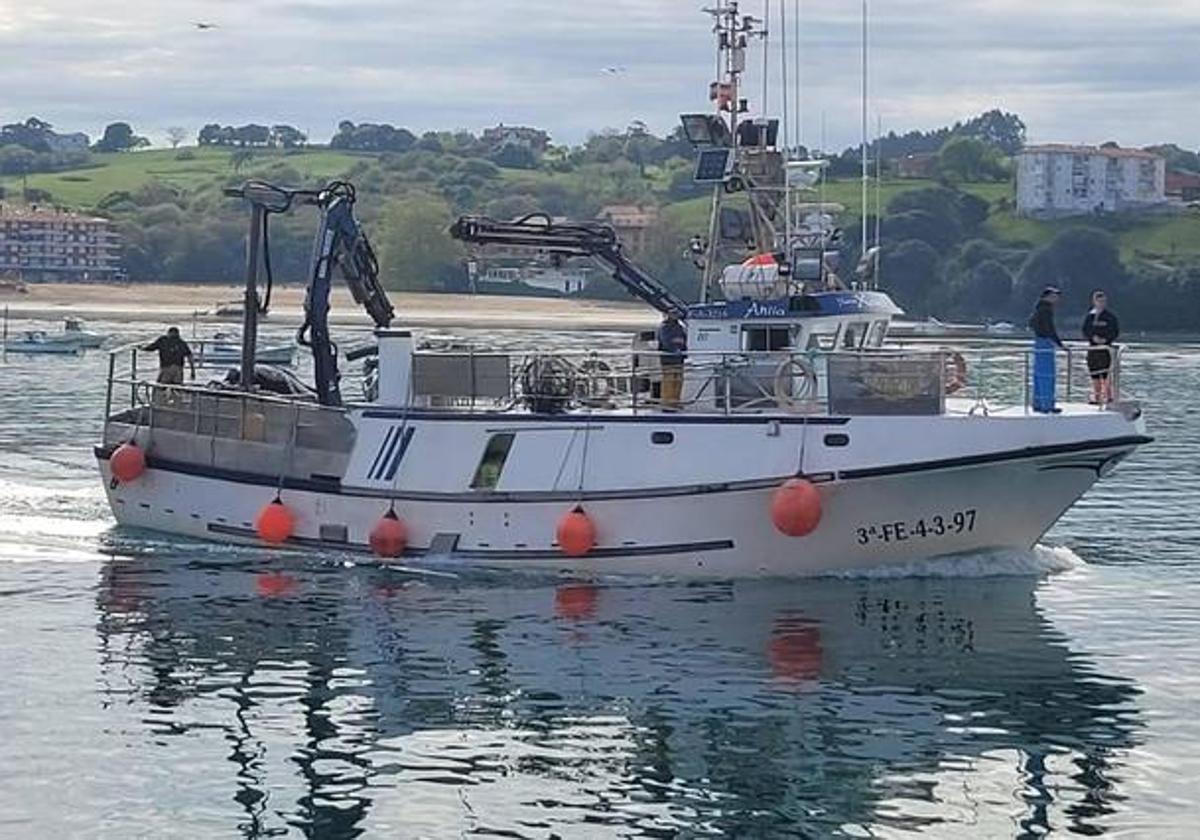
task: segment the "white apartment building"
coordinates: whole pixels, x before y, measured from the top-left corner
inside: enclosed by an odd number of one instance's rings
[[[116,279],[122,276],[120,238],[108,219],[77,214],[72,212],[0,205],[0,276],[14,276],[27,280],[55,280],[100,281]]]
[[[1020,215],[1037,216],[1061,216],[1103,212],[1118,212],[1149,208],[1165,203],[1165,159],[1155,154],[1135,149],[1048,144],[1026,147],[1017,155],[1017,210]]]

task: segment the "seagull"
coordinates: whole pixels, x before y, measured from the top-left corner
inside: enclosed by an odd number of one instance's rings
[[[602,72],[611,75],[615,75],[626,72],[627,67],[621,66],[610,66],[603,68]]]
[[[213,29],[218,28],[218,25],[214,23],[202,22],[192,22],[196,29],[201,30],[209,30]]]

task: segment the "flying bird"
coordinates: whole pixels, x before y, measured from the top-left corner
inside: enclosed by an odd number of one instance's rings
[[[218,28],[218,25],[214,23],[204,22],[192,22],[196,29],[201,30],[209,30],[213,29]]]
[[[611,66],[603,68],[602,72],[611,75],[617,75],[626,72],[627,68],[623,66]]]

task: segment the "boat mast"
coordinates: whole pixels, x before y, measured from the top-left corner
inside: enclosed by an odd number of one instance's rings
[[[740,14],[737,0],[725,0],[716,6],[704,10],[714,19],[714,31],[717,43],[717,79],[710,87],[710,98],[715,104],[718,119],[724,120],[727,111],[734,159],[737,160],[740,146],[738,139],[738,115],[747,109],[747,104],[741,97],[741,77],[746,68],[746,49],[750,35],[765,36],[765,29],[756,27],[756,19]],[[708,301],[709,291],[719,274],[720,212],[725,185],[719,183],[714,185],[709,225],[707,250],[699,297],[701,303]]]
[[[781,41],[780,54],[782,116],[784,195],[784,232],[783,247],[786,261],[792,263],[792,208],[791,179],[789,173],[789,165],[792,159],[789,104],[790,92],[788,86],[788,68],[786,0],[780,0],[779,4]]]
[[[868,247],[868,201],[870,176],[869,172],[867,135],[868,131],[868,0],[863,0],[862,5],[861,60],[862,58],[861,127],[861,225],[860,253],[865,254]]]

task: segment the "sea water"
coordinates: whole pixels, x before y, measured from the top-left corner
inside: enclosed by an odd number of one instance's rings
[[[1036,550],[923,563],[881,573],[793,581],[685,584],[628,578],[585,583],[541,576],[390,568],[352,557],[284,554],[200,543],[114,527],[92,459],[103,409],[104,353],[68,358],[10,356],[0,367],[0,837],[863,837],[1195,837],[1200,792],[1200,523],[1199,351],[1184,344],[1146,343],[1130,348],[1123,383],[1143,399],[1155,438],[1069,512]]]

